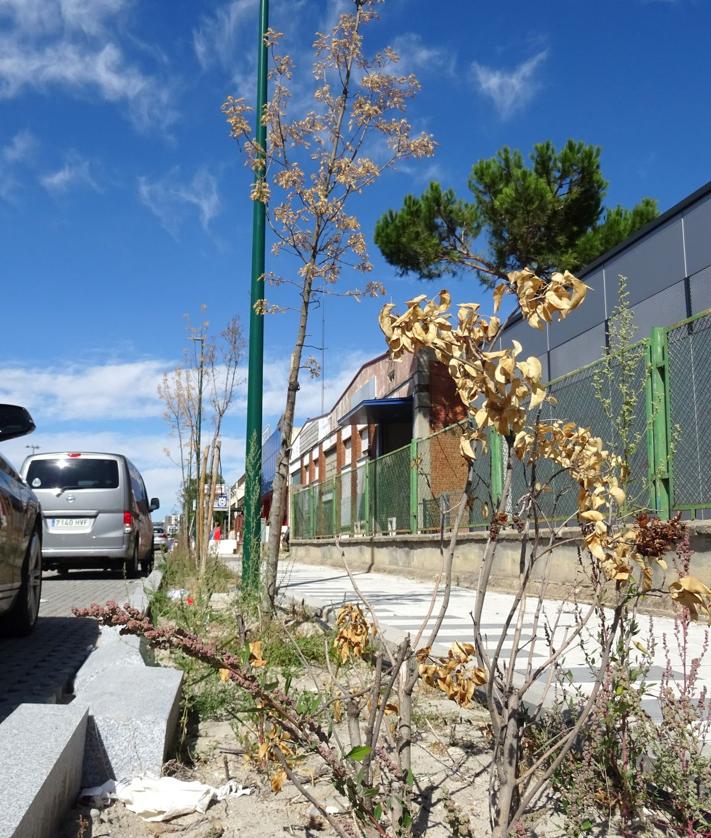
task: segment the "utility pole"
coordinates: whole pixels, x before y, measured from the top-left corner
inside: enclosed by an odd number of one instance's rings
[[[321,378],[321,416],[325,413],[325,340],[326,340],[325,333],[326,324],[325,317],[325,294],[322,294],[320,302],[321,302],[322,327],[321,350],[321,368],[320,372]]]
[[[26,448],[31,449],[33,455],[34,455],[36,451],[40,449],[40,445],[34,445],[29,444],[25,445]]]
[[[204,363],[204,349],[205,335],[203,330],[200,335],[191,337],[191,340],[200,344],[199,355],[198,378],[198,399],[196,421],[196,498],[195,521],[195,533],[196,547],[198,551],[198,559],[200,562],[200,539],[199,526],[201,518],[198,508],[198,504],[204,505],[204,500],[200,495],[200,478],[201,472],[200,468],[201,452],[201,432],[203,389]]]
[[[255,307],[258,301],[264,298],[265,247],[265,230],[266,206],[260,201],[254,200],[251,281],[248,376],[247,418],[246,431],[246,453],[242,578],[243,590],[254,590],[258,585],[261,542],[260,509],[261,487],[261,444],[263,373],[264,327],[263,315],[256,312]],[[267,68],[268,52],[264,40],[268,25],[268,0],[260,0],[256,121],[255,138],[263,160],[266,147],[266,126],[261,122],[267,99]],[[265,178],[265,171],[263,166],[255,170],[255,185]]]

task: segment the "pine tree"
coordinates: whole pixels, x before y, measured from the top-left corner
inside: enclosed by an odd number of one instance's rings
[[[576,272],[658,215],[657,202],[647,197],[630,211],[619,206],[606,211],[602,205],[609,185],[600,172],[601,148],[570,140],[558,152],[550,141],[535,145],[528,166],[521,152],[504,146],[493,158],[480,160],[473,166],[468,183],[473,201],[460,200],[451,189],[444,191],[438,183],[431,183],[420,197],[407,195],[400,211],[389,210],[376,224],[375,240],[386,260],[402,274],[412,272],[427,280],[470,267],[485,285],[513,270],[530,267],[540,276],[567,269]],[[488,255],[480,256],[474,248],[479,235],[487,236]]]

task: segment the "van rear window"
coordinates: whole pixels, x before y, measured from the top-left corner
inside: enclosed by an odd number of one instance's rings
[[[90,459],[75,459],[62,458],[55,460],[35,460],[30,464],[27,475],[27,482],[33,489],[71,489],[75,490],[84,489],[111,489],[119,487],[119,477],[118,462],[114,460]]]

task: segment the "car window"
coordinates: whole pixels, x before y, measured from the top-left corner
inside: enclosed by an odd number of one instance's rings
[[[127,461],[132,490],[137,506],[145,512],[148,511],[148,501],[147,494],[143,480],[137,468],[129,461]]]
[[[6,460],[0,454],[0,472],[4,472],[12,478],[18,481],[19,476],[10,463]]]
[[[119,473],[117,461],[105,459],[59,458],[55,460],[35,460],[30,463],[27,474],[27,483],[34,489],[114,489],[119,487]]]

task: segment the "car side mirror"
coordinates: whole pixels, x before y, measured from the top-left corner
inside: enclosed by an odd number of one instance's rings
[[[0,441],[4,441],[26,435],[34,431],[36,426],[29,412],[23,407],[15,405],[5,404],[0,404]]]
[[[149,511],[152,512],[160,508],[160,503],[159,499],[154,497],[155,498],[151,498],[149,507]]]

